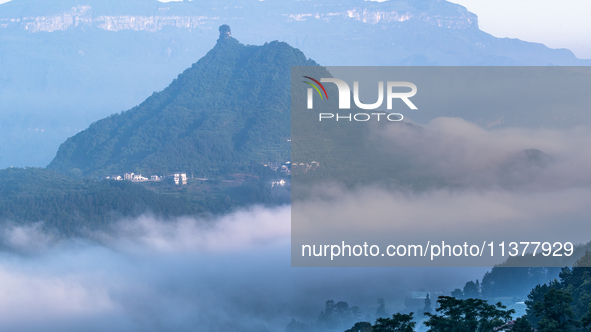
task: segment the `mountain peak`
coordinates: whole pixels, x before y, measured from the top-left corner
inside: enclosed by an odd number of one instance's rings
[[[232,38],[231,35],[231,31],[230,26],[226,25],[228,24],[224,24],[219,27],[219,31],[220,35],[219,36],[219,40],[223,40]]]
[[[132,172],[140,174],[168,174],[173,171],[191,172],[202,177],[222,176],[251,171],[255,165],[271,162],[283,162],[290,159],[291,114],[290,100],[291,66],[318,66],[315,62],[307,59],[302,52],[282,42],[272,42],[261,46],[243,45],[231,36],[229,25],[223,25],[219,28],[220,36],[216,45],[202,58],[181,74],[163,91],[156,93],[131,110],[116,114],[94,123],[87,129],[70,138],[62,144],[55,158],[47,168],[64,173],[91,176],[104,176]]]

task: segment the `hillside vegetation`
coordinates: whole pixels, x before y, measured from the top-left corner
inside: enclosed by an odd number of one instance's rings
[[[231,37],[225,38],[221,37],[213,49],[190,68],[186,70],[163,91],[154,94],[138,106],[130,110],[110,116],[93,124],[87,129],[70,138],[61,145],[54,160],[49,164],[48,169],[74,176],[92,177],[131,172],[146,174],[163,174],[180,171],[194,174],[201,177],[212,177],[248,171],[256,164],[269,161],[286,162],[290,156],[290,66],[317,65],[313,61],[307,60],[303,53],[285,43],[274,42],[259,46],[246,46]]]

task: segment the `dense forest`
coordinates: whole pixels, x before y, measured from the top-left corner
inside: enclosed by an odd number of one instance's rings
[[[203,216],[230,211],[236,207],[252,204],[264,204],[271,205],[289,203],[289,188],[271,188],[270,182],[275,173],[261,166],[256,173],[260,175],[242,182],[234,181],[227,185],[221,180],[191,182],[186,186],[178,186],[165,182],[147,183],[143,184],[126,181],[79,179],[41,168],[10,168],[0,171],[0,221],[9,221],[21,223],[43,222],[46,229],[56,230],[66,236],[77,236],[84,230],[104,228],[123,217],[136,217],[143,214],[151,214],[160,218],[168,218],[188,215]]]
[[[126,181],[102,181],[78,180],[48,170],[37,168],[21,169],[12,168],[0,171],[0,219],[22,223],[43,221],[46,228],[58,230],[65,235],[75,235],[83,229],[97,229],[105,226],[121,217],[134,217],[147,212],[153,213],[157,216],[168,217],[186,214],[195,214],[201,211],[205,211],[205,207],[193,204],[188,197],[181,195],[160,195],[139,185]]]

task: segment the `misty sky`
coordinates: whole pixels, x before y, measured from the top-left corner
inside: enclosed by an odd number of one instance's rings
[[[478,16],[480,29],[497,37],[519,38],[526,41],[542,43],[552,48],[567,48],[574,52],[578,58],[591,58],[591,42],[587,34],[591,29],[591,23],[588,19],[588,14],[591,9],[591,2],[575,0],[497,0],[493,1],[475,0],[453,0],[452,2],[462,5]],[[387,0],[369,0],[382,2]]]
[[[591,58],[591,41],[588,36],[591,29],[591,23],[588,18],[588,14],[591,10],[591,2],[575,0],[497,0],[493,1],[471,0],[453,0],[452,2],[462,5],[472,12],[478,15],[480,29],[497,37],[507,37],[542,43],[552,48],[567,48],[574,52],[578,58]]]
[[[526,41],[542,43],[552,48],[567,48],[574,52],[578,58],[591,58],[591,41],[588,33],[591,29],[591,23],[588,19],[588,14],[591,9],[591,2],[575,0],[497,0],[493,1],[477,0],[453,0],[452,2],[462,5],[478,16],[480,29],[497,37],[519,38]]]

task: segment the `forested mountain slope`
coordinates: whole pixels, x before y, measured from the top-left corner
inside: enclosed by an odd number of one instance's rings
[[[94,123],[87,129],[70,138],[62,144],[54,160],[49,164],[48,168],[66,174],[88,176],[105,176],[118,173],[131,172],[147,174],[163,174],[169,172],[180,171],[202,176],[213,176],[248,170],[254,164],[271,161],[284,162],[289,160],[290,118],[290,66],[317,65],[311,60],[307,60],[303,53],[285,43],[273,42],[260,46],[245,46],[229,35],[221,34],[215,47],[190,68],[186,70],[164,90],[151,96],[138,106],[128,111],[113,115]]]

